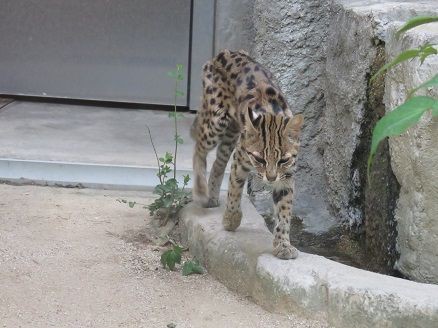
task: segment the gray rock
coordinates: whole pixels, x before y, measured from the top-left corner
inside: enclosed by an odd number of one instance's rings
[[[426,328],[435,327],[438,320],[438,286],[419,283],[374,273],[354,268],[314,255],[301,252],[296,260],[280,260],[271,255],[273,238],[265,226],[262,218],[245,196],[242,204],[243,214],[242,225],[234,232],[228,232],[223,229],[221,221],[224,208],[204,209],[191,204],[183,210],[181,220],[183,236],[193,256],[201,260],[210,274],[231,289],[253,300],[268,310],[281,313],[297,313],[313,319],[327,320],[330,325],[336,327],[385,327],[389,328],[410,327]]]
[[[354,206],[353,200],[360,186],[361,175],[365,172],[359,172],[353,164],[355,152],[359,145],[367,98],[367,86],[371,65],[376,55],[376,50],[373,40],[374,35],[372,18],[360,15],[352,11],[347,11],[341,6],[334,6],[333,15],[330,21],[327,43],[327,56],[325,82],[325,93],[326,105],[322,133],[324,141],[324,171],[328,186],[327,197],[341,220],[352,225],[362,224],[363,213],[358,206]]]
[[[414,279],[420,281],[438,283],[438,158],[438,120],[426,114],[417,125],[399,137],[390,138],[390,146],[393,170],[401,186],[400,196],[395,213],[397,222],[398,235],[397,244],[400,257],[396,265],[401,272]],[[396,68],[387,76],[385,101],[388,112],[402,103],[406,98],[408,91],[429,79],[438,72],[438,56],[430,57],[420,66],[417,60],[406,63]],[[392,40],[386,44],[388,53],[392,57],[403,49],[414,48],[426,43],[438,43],[438,24],[416,28],[400,41]],[[437,89],[418,93],[438,97]]]
[[[328,231],[336,223],[329,212],[326,200],[326,186],[323,171],[323,160],[321,152],[321,141],[322,117],[325,106],[323,87],[321,78],[324,73],[325,61],[325,54],[324,47],[327,31],[329,12],[329,1],[313,0],[283,0],[269,1],[255,0],[254,12],[255,43],[253,57],[272,71],[285,95],[294,113],[303,113],[305,117],[301,140],[301,148],[295,180],[295,190],[294,213],[303,220],[306,230],[317,233]]]
[[[254,44],[253,9],[255,0],[241,0],[239,1],[227,0],[216,1],[216,14],[215,35],[214,52],[217,53],[224,48],[235,50],[243,49],[250,53],[253,48]]]
[[[274,73],[294,112],[302,112],[306,116],[296,174],[294,212],[303,222],[307,231],[319,233],[328,231],[331,227],[342,224],[362,227],[366,234],[366,247],[387,270],[391,270],[397,256],[396,248],[401,255],[396,266],[402,273],[414,279],[427,282],[438,282],[438,254],[434,247],[438,242],[438,208],[436,183],[438,175],[436,143],[430,141],[437,137],[436,121],[427,116],[416,128],[399,138],[391,138],[389,145],[385,142],[376,157],[378,161],[372,175],[379,184],[367,185],[365,164],[369,148],[371,131],[376,121],[383,113],[405,100],[406,90],[424,81],[432,69],[436,69],[436,62],[427,62],[418,70],[415,62],[402,66],[402,71],[396,70],[386,81],[386,85],[369,84],[370,74],[388,57],[394,56],[401,48],[393,37],[395,28],[412,16],[438,13],[438,3],[434,0],[277,0],[271,1],[249,0],[241,2],[225,1],[218,3],[218,23],[216,47],[221,46],[250,49],[251,55]],[[403,46],[415,46],[436,36],[438,32],[436,26],[410,32],[403,40]],[[268,207],[272,204],[262,192],[259,196]],[[385,100],[381,94],[385,89]]]

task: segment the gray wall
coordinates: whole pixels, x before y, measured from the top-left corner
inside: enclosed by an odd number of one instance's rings
[[[254,44],[254,29],[253,25],[254,13],[253,15],[254,0],[241,0],[237,1],[231,0],[215,0],[215,7],[216,16],[215,21],[215,29],[214,52],[217,53],[223,49],[237,50],[242,49],[250,53]]]
[[[296,190],[295,213],[304,220],[307,230],[316,232],[327,231],[335,222],[329,212],[324,193],[320,191],[325,190],[323,170],[319,133],[321,126],[321,116],[325,105],[320,76],[324,72],[325,58],[323,45],[327,33],[329,1],[311,0],[286,0],[272,1],[254,0],[236,1],[227,0],[216,2],[215,52],[223,48],[247,50],[258,61],[272,71],[289,102],[294,113],[303,113],[306,119],[303,131],[302,144],[296,181]]]
[[[390,139],[390,146],[393,170],[401,186],[400,196],[395,213],[398,224],[398,241],[397,246],[401,256],[396,265],[399,270],[416,280],[438,283],[438,138],[438,120],[427,113],[418,125],[399,137]],[[401,104],[406,98],[407,92],[438,73],[438,56],[427,59],[421,67],[417,60],[405,64],[395,69],[387,76],[386,85],[385,102],[389,110]],[[391,57],[399,53],[402,48],[415,48],[427,42],[438,44],[438,24],[417,29],[403,38],[401,43],[396,41],[392,37],[387,43],[387,51]],[[433,93],[432,90],[418,93],[438,97],[438,92],[436,88]]]
[[[337,225],[360,227],[367,237],[366,245],[375,260],[391,266],[396,262],[396,266],[403,274],[420,281],[438,283],[438,183],[438,132],[436,119],[426,116],[418,126],[402,136],[381,144],[372,175],[374,183],[368,184],[366,177],[366,165],[372,128],[379,117],[405,100],[407,90],[425,80],[432,71],[437,72],[438,62],[430,60],[419,70],[415,61],[373,83],[368,82],[370,77],[388,58],[392,57],[402,48],[393,37],[395,27],[414,15],[432,13],[438,14],[438,3],[433,0],[416,1],[358,0],[250,0],[246,1],[216,1],[215,51],[224,48],[248,50],[254,58],[273,72],[295,113],[304,113],[305,119],[295,185],[295,214],[302,218],[307,231],[324,232]],[[436,25],[410,32],[402,41],[403,47],[416,46],[426,41],[437,40],[438,29]],[[397,261],[397,250],[401,255]]]
[[[322,160],[320,132],[321,128],[321,120],[325,103],[321,78],[324,72],[325,62],[325,54],[324,43],[327,33],[329,5],[329,1],[313,0],[282,0],[272,1],[256,0],[254,13],[255,43],[253,54],[254,58],[272,71],[285,95],[294,113],[303,113],[305,118],[301,139],[301,149],[298,160],[298,166],[295,181],[295,195],[294,212],[302,219],[307,231],[320,232],[327,231],[335,223],[328,210],[325,194],[326,187]]]

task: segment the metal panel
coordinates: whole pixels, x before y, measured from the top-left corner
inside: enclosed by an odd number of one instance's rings
[[[200,103],[200,98],[202,94],[201,75],[201,66],[213,56],[215,14],[215,0],[194,0],[193,5],[193,16],[192,39],[191,73],[190,86],[190,102],[189,106],[191,110],[198,110]]]
[[[191,0],[0,0],[0,93],[40,96],[163,104],[173,104],[173,82],[166,74],[178,63],[184,64],[187,71],[189,64],[190,10]],[[179,98],[179,105],[187,105],[187,99]],[[182,91],[187,89],[187,79],[181,85]]]

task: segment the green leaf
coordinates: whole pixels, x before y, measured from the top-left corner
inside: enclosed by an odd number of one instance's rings
[[[134,201],[129,201],[128,204],[129,207],[132,208],[135,206],[136,202]]]
[[[167,75],[172,78],[176,80],[183,80],[184,78],[184,66],[181,64],[177,64],[176,66],[176,70],[174,70],[167,72]]]
[[[178,119],[184,117],[182,113],[176,112],[176,113],[172,111],[173,112],[169,112],[168,117],[170,118],[174,118],[176,117]]]
[[[404,51],[398,55],[395,59],[386,64],[378,70],[378,72],[371,77],[370,82],[371,82],[380,75],[384,73],[384,72],[401,63],[410,59],[417,57],[420,53],[420,49],[411,49]]]
[[[161,256],[161,257],[160,261],[164,268],[168,267],[169,269],[173,271],[175,269],[175,265],[181,263],[181,260],[182,248],[174,244],[173,249],[172,249],[165,251]]]
[[[178,72],[173,70],[168,72],[167,71],[167,75],[172,78],[175,79],[177,78],[178,74]]]
[[[419,16],[411,19],[407,22],[397,31],[396,35],[397,39],[400,35],[409,30],[420,25],[421,25],[434,22],[438,22],[438,16]]]
[[[408,100],[404,103],[382,117],[377,123],[373,131],[370,154],[368,160],[368,176],[370,170],[371,164],[378,147],[379,143],[387,137],[399,135],[405,132],[410,127],[417,123],[425,111],[432,109],[432,115],[438,115],[438,100],[425,96],[417,96]]]
[[[426,44],[421,47],[420,48],[419,59],[420,57],[420,63],[423,64],[423,63],[427,57],[433,55],[437,55],[438,52],[433,45],[429,44]]]
[[[186,276],[193,274],[200,274],[204,273],[204,271],[202,267],[197,260],[192,260],[184,262],[182,272],[183,275]]]
[[[175,141],[179,144],[183,144],[184,141],[183,140],[181,136],[177,135],[176,137],[175,135]]]
[[[167,165],[163,165],[162,167],[161,165],[161,174],[159,175],[165,176],[167,173],[171,172],[171,168],[168,166]]]
[[[183,175],[183,179],[185,179],[183,181],[185,185],[190,181],[190,177],[187,173],[187,175]]]
[[[164,208],[168,208],[172,206],[173,202],[174,201],[170,198],[164,198],[163,201],[163,206]]]
[[[165,186],[169,188],[171,190],[177,189],[178,187],[178,181],[176,179],[172,178],[166,181]]]
[[[177,90],[175,92],[176,97],[177,96],[183,96],[186,94],[184,92]]]
[[[409,94],[410,95],[414,94],[416,91],[422,88],[427,88],[431,87],[438,86],[438,73],[429,80],[423,83],[411,91]]]
[[[162,185],[158,185],[154,188],[153,193],[154,194],[156,194],[161,196],[165,194],[165,190],[164,190]]]
[[[168,164],[171,163],[172,163],[173,159],[173,155],[171,153],[167,152],[166,153],[164,157],[164,163]]]

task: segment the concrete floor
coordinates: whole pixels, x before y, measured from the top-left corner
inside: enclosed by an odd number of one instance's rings
[[[172,142],[173,136],[172,121],[168,116],[168,112],[149,110],[141,110],[72,105],[65,105],[45,103],[15,101],[4,107],[0,114],[0,151],[1,157],[27,160],[58,161],[86,163],[143,166],[156,166],[156,162],[146,128],[146,124],[150,127],[158,152],[173,151]],[[189,129],[195,114],[187,113],[179,122],[180,130],[185,143],[180,146],[181,156],[180,163],[180,169],[191,169],[191,158],[187,154],[192,153],[192,141],[189,137]]]
[[[231,292],[207,274],[183,277],[180,271],[170,272],[162,268],[159,257],[165,249],[152,245],[153,230],[149,229],[150,220],[147,212],[139,206],[131,208],[116,201],[118,197],[150,204],[153,196],[150,192],[128,191],[108,191],[88,189],[83,190],[33,186],[12,186],[0,184],[0,326],[9,328],[84,327],[164,328],[172,323],[178,328],[294,327],[324,328],[324,324],[299,318],[294,315],[287,316],[269,313],[251,302],[245,297]],[[184,260],[188,257],[189,253],[184,253]]]
[[[33,102],[15,101],[0,107],[0,179],[9,180],[35,181],[44,183],[119,186],[153,186],[157,183],[156,174],[157,161],[145,126],[149,126],[159,155],[163,155],[166,151],[173,152],[173,120],[168,117],[169,113],[164,111],[129,109]],[[178,168],[180,175],[190,173],[192,169],[193,142],[189,135],[190,127],[195,116],[193,113],[184,113],[184,117],[178,121],[179,133],[184,140],[178,151]],[[215,157],[212,151],[210,162]]]

